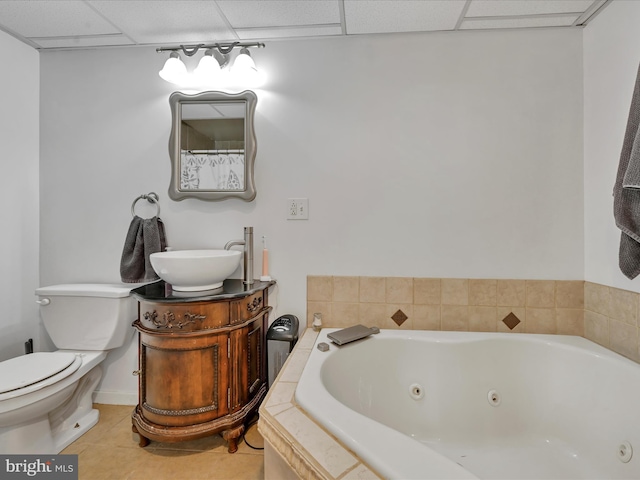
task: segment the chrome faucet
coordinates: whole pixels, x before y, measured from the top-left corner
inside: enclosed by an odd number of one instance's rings
[[[243,260],[243,276],[244,274],[243,283],[246,285],[250,285],[254,283],[253,276],[253,227],[244,227],[244,240],[232,240],[226,243],[224,247],[225,250],[229,250],[233,246],[240,245],[244,245]]]

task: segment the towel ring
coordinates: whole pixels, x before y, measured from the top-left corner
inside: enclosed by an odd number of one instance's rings
[[[160,207],[158,201],[158,196],[155,192],[151,192],[148,194],[143,194],[136,198],[133,202],[131,208],[131,213],[134,218],[135,216],[135,206],[138,201],[145,198],[148,202],[155,204],[157,209],[156,216],[159,217],[160,213]]]

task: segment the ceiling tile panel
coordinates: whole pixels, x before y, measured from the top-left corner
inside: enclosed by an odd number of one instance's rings
[[[403,0],[344,0],[346,30],[347,34],[359,34],[424,31],[453,30],[465,5],[466,0],[433,0],[425,1]]]
[[[185,0],[181,1],[109,0],[96,0],[89,3],[139,44],[185,44],[205,42],[233,41],[238,39],[228,26],[214,1]]]
[[[31,40],[42,48],[83,48],[109,46],[116,46],[131,45],[132,41],[127,37],[123,35],[104,35],[106,36],[94,37],[90,36],[76,37],[60,37],[38,38],[32,38]]]
[[[92,9],[86,3],[75,0],[60,1],[56,0],[33,0],[31,1],[0,1],[0,23],[8,29],[24,37],[45,37],[68,36],[110,34],[120,33],[120,31]]]
[[[487,19],[465,19],[459,28],[463,30],[476,29],[489,29],[512,28],[550,27],[567,26],[571,26],[579,16],[576,15],[552,16],[523,18]]]
[[[338,0],[306,0],[302,1],[280,0],[218,0],[217,3],[233,28],[280,27],[313,25],[340,24],[340,12]]]
[[[321,26],[301,27],[279,28],[264,28],[240,29],[236,30],[238,37],[242,40],[282,39],[283,38],[329,36],[342,35],[342,27],[339,25],[323,25]]]
[[[569,13],[581,13],[590,7],[595,2],[591,0],[507,0],[472,0],[466,13],[466,17],[495,16],[548,14]]]
[[[588,23],[611,2],[607,0],[0,0],[0,28],[35,48],[86,48],[132,44],[162,46],[219,42],[223,43],[240,40],[257,41],[269,39],[331,36],[349,34],[373,34],[449,30],[455,30],[464,10],[466,17],[459,29],[525,28],[547,26],[562,27]]]

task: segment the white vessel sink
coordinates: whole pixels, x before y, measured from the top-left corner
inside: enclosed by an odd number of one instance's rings
[[[171,285],[173,290],[180,291],[195,291],[215,289],[221,287],[224,281],[238,268],[242,253],[238,250],[180,250],[154,253],[150,255],[150,261],[153,268],[160,278]]]

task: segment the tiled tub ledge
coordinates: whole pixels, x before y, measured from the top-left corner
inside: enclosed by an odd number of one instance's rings
[[[294,395],[296,387],[314,344],[318,334],[311,329],[307,329],[288,358],[269,391],[259,410],[258,428],[265,441],[265,480],[322,479],[356,480],[379,479],[381,478],[322,427],[315,422],[295,401]]]

